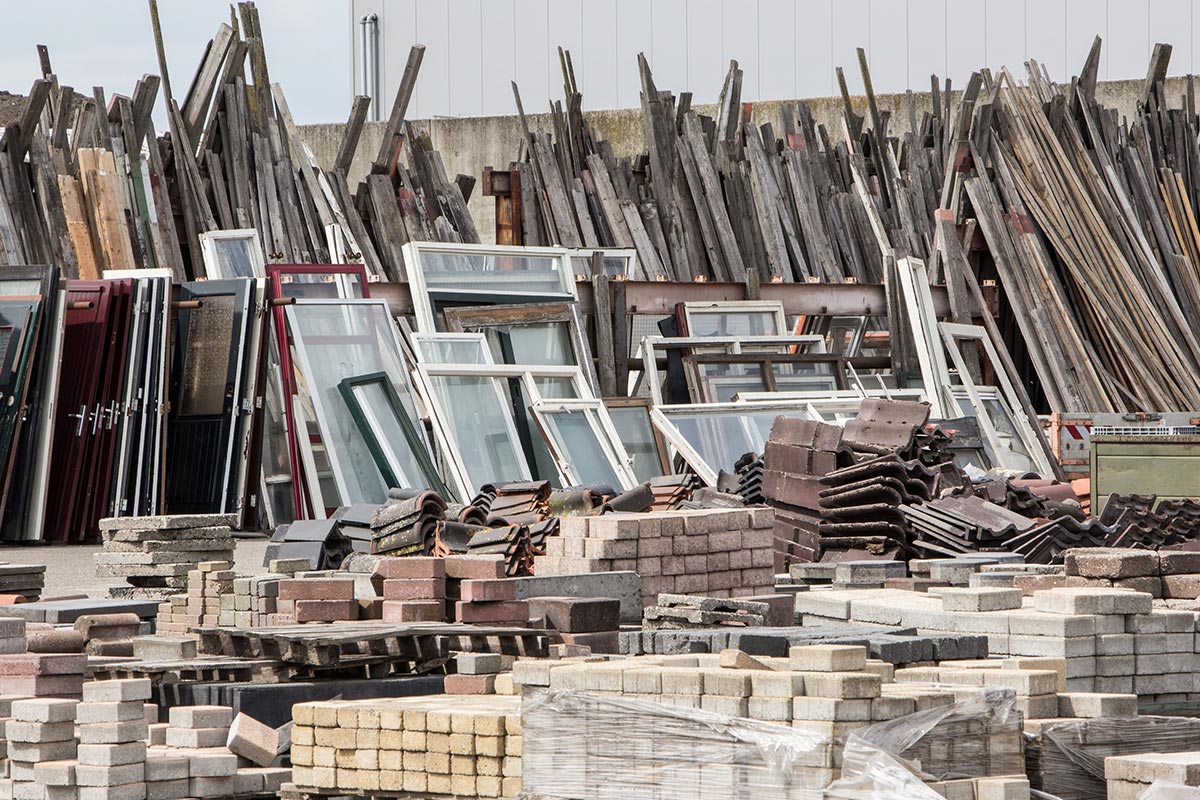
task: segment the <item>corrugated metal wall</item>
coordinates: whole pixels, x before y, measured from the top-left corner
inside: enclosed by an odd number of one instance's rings
[[[510,81],[517,80],[527,111],[545,110],[548,99],[563,96],[556,46],[570,49],[586,109],[624,108],[638,105],[637,52],[647,53],[659,88],[694,92],[694,103],[715,102],[729,59],[737,59],[744,71],[743,97],[746,101],[836,95],[835,66],[843,66],[852,94],[862,90],[854,48],[866,48],[877,93],[928,89],[931,72],[962,85],[972,69],[982,66],[1019,68],[1026,58],[1040,59],[1057,81],[1076,73],[1095,35],[1105,40],[1100,80],[1143,77],[1153,42],[1166,41],[1174,46],[1171,75],[1190,73],[1200,19],[1191,0],[350,0],[350,18],[354,51],[354,90],[361,93],[359,18],[372,13],[379,15],[383,118],[391,104],[410,46],[418,41],[428,47],[409,116],[413,118],[515,114]]]

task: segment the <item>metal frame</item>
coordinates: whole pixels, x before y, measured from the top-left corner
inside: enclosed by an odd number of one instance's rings
[[[791,402],[690,404],[686,405],[657,405],[650,410],[652,421],[681,456],[707,485],[715,486],[718,479],[718,472],[721,467],[709,464],[682,434],[672,419],[671,415],[698,414],[716,417],[741,415],[766,411],[774,411],[781,415],[788,415],[823,421],[809,413],[807,402]]]
[[[1042,475],[1053,477],[1056,473],[1039,441],[1037,431],[1033,430],[1027,417],[1016,412],[1021,408],[1015,389],[1004,368],[997,351],[984,327],[943,322],[938,326],[959,376],[960,381],[975,409],[981,430],[995,451],[993,455],[996,460],[1003,460],[1004,452],[1003,443],[986,407],[979,387],[972,378],[958,346],[959,341],[976,341],[980,343],[993,366],[999,386],[998,396],[1006,409],[1015,430],[1029,455],[1029,459]],[[955,387],[950,387],[948,380],[944,386],[948,398]]]
[[[498,380],[520,379],[530,406],[543,399],[535,383],[538,377],[567,378],[571,380],[578,397],[573,399],[592,399],[592,395],[579,367],[510,365],[453,365],[419,364],[414,369],[417,387],[429,413],[439,452],[449,467],[458,499],[462,502],[469,502],[479,487],[472,485],[455,436],[451,432],[450,417],[432,380],[438,377],[477,377],[493,379],[498,405],[504,409],[507,432],[516,446],[515,450],[521,473],[510,478],[532,480],[532,470],[525,455],[507,394]]]
[[[581,399],[577,400],[540,400],[532,405],[534,418],[559,469],[564,486],[575,486],[584,485],[585,481],[576,466],[577,461],[557,436],[552,433],[552,426],[548,424],[548,417],[559,414],[583,413],[595,437],[598,448],[611,467],[619,485],[613,488],[625,491],[637,485],[638,481],[632,470],[630,458],[624,448],[619,436],[603,402],[597,399]]]
[[[683,316],[689,337],[703,337],[703,335],[694,333],[694,322],[698,317],[723,315],[732,316],[739,314],[756,315],[768,312],[774,314],[776,327],[774,334],[760,334],[764,335],[786,335],[789,331],[782,303],[778,301],[760,300],[744,300],[746,301],[682,302]],[[736,336],[737,334],[719,334],[711,334],[718,337]]]
[[[449,495],[449,491],[434,465],[426,443],[404,411],[403,402],[386,372],[377,372],[365,375],[345,378],[340,382],[338,387],[388,487],[403,487],[409,485],[402,483],[382,433],[378,428],[375,418],[379,411],[364,406],[355,391],[359,386],[376,385],[381,388],[388,400],[388,407],[402,431],[413,456],[420,466],[427,487],[444,496]]]
[[[437,332],[432,294],[444,290],[428,287],[422,256],[432,253],[505,257],[548,257],[556,260],[560,292],[512,292],[487,285],[486,272],[469,273],[478,278],[479,288],[452,290],[458,296],[478,296],[476,306],[498,298],[526,298],[526,302],[544,299],[549,302],[578,299],[568,249],[556,247],[533,247],[427,242],[409,242],[401,246],[417,330],[423,332]]]
[[[207,279],[224,279],[247,278],[263,279],[267,277],[265,260],[257,229],[247,228],[204,232],[199,234],[200,249]],[[225,275],[219,269],[220,262],[218,257],[216,245],[217,241],[250,241],[249,251],[252,275]]]
[[[804,346],[807,354],[824,354],[826,342],[824,336],[813,334],[800,334],[777,336],[713,337],[678,337],[644,336],[638,349],[643,365],[641,381],[645,381],[651,398],[656,405],[663,404],[662,387],[664,378],[659,375],[657,350],[667,351],[689,348],[695,353],[707,351],[735,355],[746,353],[748,347],[751,352],[769,352],[768,348],[776,348],[777,353],[799,352],[796,348]]]
[[[473,342],[478,345],[482,358],[479,364],[495,364],[494,360],[484,335],[476,333],[418,333],[414,332],[409,335],[416,363],[427,364],[474,363],[477,362],[446,362],[430,359],[431,353],[424,352],[423,345],[428,344],[435,344],[439,342]]]
[[[485,330],[506,326],[559,324],[566,326],[576,364],[562,366],[577,366],[581,368],[594,394],[600,395],[599,384],[592,356],[592,351],[587,339],[585,324],[577,302],[554,302],[552,303],[510,304],[494,306],[468,306],[447,309],[442,313],[451,332],[464,333],[481,333]],[[505,363],[522,363],[517,361]]]
[[[127,392],[125,407],[140,419],[136,462],[137,468],[131,497],[124,494],[124,482],[114,483],[116,490],[114,516],[156,514],[161,508],[160,491],[165,480],[167,367],[170,356],[170,320],[172,271],[164,268],[151,269],[105,270],[101,276],[106,280],[133,278],[137,286],[146,288],[150,298],[137,301],[139,306],[148,306],[149,316],[146,322],[146,358],[142,380],[138,385],[136,375],[128,375],[126,381],[128,388],[140,385],[145,392],[139,403]],[[150,442],[150,453],[146,452],[147,437]],[[120,469],[118,478],[128,480]],[[122,500],[133,507],[121,507]],[[146,431],[152,424],[154,430]]]
[[[707,378],[700,373],[699,367],[707,364],[758,365],[761,375],[762,392],[778,392],[777,376],[774,370],[775,364],[800,364],[829,365],[829,375],[813,374],[813,378],[827,378],[833,382],[832,390],[845,390],[849,387],[846,378],[846,359],[835,355],[819,354],[787,354],[754,353],[733,355],[711,354],[695,354],[683,356],[684,371],[692,403],[724,402],[708,395],[707,388],[716,385],[723,378],[753,378],[749,375],[712,376]]]
[[[307,395],[310,399],[323,446],[331,467],[333,478],[343,505],[351,505],[354,501],[341,462],[340,442],[329,427],[329,422],[332,418],[328,414],[319,388],[311,382],[312,365],[303,336],[297,335],[298,322],[296,315],[296,308],[319,308],[339,306],[348,309],[378,308],[385,322],[386,331],[390,332],[400,372],[396,378],[407,383],[409,367],[394,324],[389,314],[386,301],[379,299],[338,299],[334,300],[298,300],[285,307],[290,342],[295,350],[295,362],[301,373],[309,377]],[[309,477],[316,477],[315,464]],[[322,513],[316,509],[322,507],[314,507],[314,513]],[[414,415],[416,410],[414,393]],[[380,343],[376,337],[376,346]],[[301,441],[307,441],[306,435]],[[302,432],[307,433],[307,426]]]
[[[924,262],[914,258],[898,258],[896,262],[896,267],[924,386],[931,406],[931,417],[936,419],[945,418],[944,400],[937,388],[949,385],[949,370],[942,347],[937,335],[938,323],[933,299]]]
[[[651,402],[648,398],[636,397],[611,397],[602,399],[609,411],[611,420],[613,409],[624,409],[637,408],[643,410],[659,462],[659,475],[671,474],[672,468],[672,459],[666,442],[658,428],[654,426],[653,422],[650,416]],[[620,437],[620,431],[614,419],[614,426]],[[626,441],[621,438],[623,447]],[[632,470],[632,455],[630,464]]]

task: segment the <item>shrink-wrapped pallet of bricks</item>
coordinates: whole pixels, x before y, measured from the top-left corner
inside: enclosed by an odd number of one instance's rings
[[[1066,800],[1089,800],[1096,797],[1105,797],[1107,791],[1105,762],[1119,756],[1149,753],[1168,754],[1200,750],[1200,718],[1149,716],[1128,717],[1108,716],[1091,719],[1030,721],[1026,723],[1026,749],[1027,771],[1033,788]]]

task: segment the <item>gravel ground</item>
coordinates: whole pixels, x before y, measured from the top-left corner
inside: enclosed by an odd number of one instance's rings
[[[23,564],[43,564],[47,567],[45,591],[46,597],[76,594],[86,594],[91,597],[106,597],[108,588],[124,584],[120,579],[97,578],[95,572],[94,555],[102,550],[100,545],[12,545],[0,547],[0,562]],[[237,540],[234,569],[241,574],[255,574],[265,572],[262,562],[267,543],[267,539]]]

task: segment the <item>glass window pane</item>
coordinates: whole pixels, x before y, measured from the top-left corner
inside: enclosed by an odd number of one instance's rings
[[[487,329],[497,337],[501,350],[499,361],[505,363],[526,365],[576,366],[577,362],[571,340],[569,324],[560,322],[534,324],[496,326]]]
[[[251,248],[255,246],[252,239],[219,238],[215,237],[209,241],[216,260],[214,277],[229,278],[239,278],[264,277],[256,274],[254,267],[255,262],[251,254]]]
[[[735,463],[740,457],[749,452],[761,454],[775,418],[781,415],[780,411],[772,410],[719,413],[663,411],[677,428],[680,434],[714,470],[733,472]]]
[[[627,453],[632,460],[632,468],[636,478],[641,481],[663,474],[657,444],[647,408],[638,406],[623,407],[609,406],[608,413]]]
[[[373,381],[368,383],[354,385],[351,390],[357,402],[358,408],[365,418],[365,423],[373,438],[373,444],[382,451],[384,459],[401,487],[422,487],[427,481],[419,462],[409,445],[404,427],[397,414],[400,410],[393,407],[390,396],[381,382]]]
[[[548,434],[554,439],[583,484],[605,484],[619,491],[620,483],[616,474],[605,453],[605,448],[594,431],[586,413],[581,411],[563,411],[543,414]]]
[[[187,341],[184,350],[180,416],[221,416],[225,407],[230,361],[237,355],[229,346],[235,320],[235,297],[231,295],[206,295],[200,307],[188,310]]]
[[[436,339],[416,338],[413,345],[420,353],[423,360],[428,363],[437,364],[485,364],[489,363],[484,350],[483,342],[479,340],[453,339]]]
[[[717,312],[689,310],[688,315],[689,325],[688,336],[736,336],[759,335],[780,335],[786,332],[779,330],[777,314],[771,311],[723,311]]]
[[[432,292],[447,290],[485,294],[492,292],[535,294],[570,292],[560,272],[560,258],[550,255],[516,254],[501,254],[481,252],[435,252],[423,251],[420,255],[420,263],[427,288]]]
[[[282,297],[301,299],[360,299],[366,297],[366,291],[359,274],[343,273],[280,273],[278,279]]]
[[[430,376],[430,381],[437,394],[449,435],[465,467],[469,486],[474,490],[492,481],[529,478],[518,453],[520,444],[514,439],[508,423],[509,417],[501,379],[475,376]]]
[[[397,346],[392,322],[383,303],[374,301],[348,301],[343,303],[299,304],[287,307],[289,324],[298,354],[298,377],[302,392],[317,398],[324,419],[319,419],[323,444],[339,467],[350,496],[341,498],[342,504],[369,502],[381,503],[386,499],[387,487],[348,407],[341,396],[339,385],[343,379],[382,372],[388,376],[396,390],[405,413],[416,421],[415,405],[407,384],[405,363]],[[327,504],[335,505],[330,497],[326,496]]]

